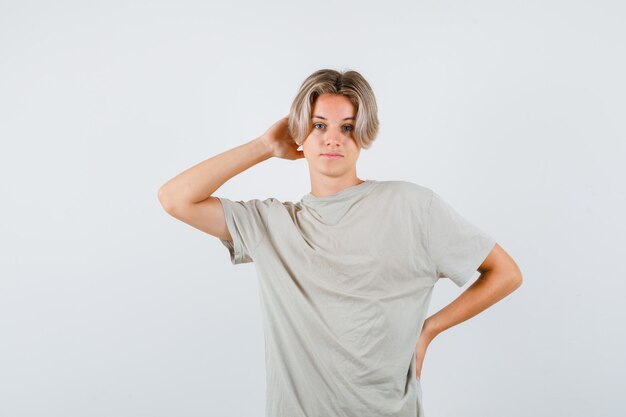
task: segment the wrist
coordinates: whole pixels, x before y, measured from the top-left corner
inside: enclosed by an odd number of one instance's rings
[[[255,145],[259,152],[263,157],[263,158],[267,159],[273,156],[273,147],[270,141],[266,139],[264,135],[258,137],[252,141]]]
[[[424,321],[422,332],[431,342],[441,331],[437,326],[435,322],[435,321],[432,320],[431,316]]]

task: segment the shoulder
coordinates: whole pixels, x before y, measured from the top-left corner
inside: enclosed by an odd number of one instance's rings
[[[251,210],[256,210],[261,212],[284,211],[284,209],[291,210],[300,210],[300,203],[287,200],[282,200],[275,197],[268,197],[266,198],[256,198],[245,200],[229,200],[229,202],[245,207]]]
[[[379,193],[409,201],[412,203],[427,204],[429,203],[434,193],[432,189],[426,186],[412,182],[403,180],[387,180],[385,181],[378,181],[377,188]]]
[[[240,199],[231,199],[223,197],[219,197],[225,210],[241,214],[245,213],[258,214],[265,216],[269,211],[274,210],[278,207],[282,207],[281,201],[274,197],[264,198]]]

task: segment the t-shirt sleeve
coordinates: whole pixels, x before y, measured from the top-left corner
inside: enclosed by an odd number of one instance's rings
[[[217,197],[220,201],[222,205],[226,224],[233,241],[219,239],[228,250],[232,264],[249,263],[254,261],[255,251],[267,233],[267,213],[272,199],[261,200],[255,199],[244,201],[235,201],[222,197]]]
[[[429,208],[427,234],[428,250],[431,258],[435,265],[438,278],[446,277],[451,279],[457,286],[461,287],[472,277],[496,243],[494,238],[463,217],[439,195],[433,191]]]

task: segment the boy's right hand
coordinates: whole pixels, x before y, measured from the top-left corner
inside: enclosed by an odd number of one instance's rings
[[[272,151],[272,156],[285,159],[294,160],[304,158],[304,152],[298,150],[298,146],[290,134],[288,128],[288,116],[282,118],[271,126],[260,138]]]

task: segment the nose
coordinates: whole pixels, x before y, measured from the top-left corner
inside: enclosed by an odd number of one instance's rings
[[[343,139],[341,129],[341,127],[338,128],[328,129],[325,139],[326,145],[330,147],[331,146],[337,146],[342,144]]]

